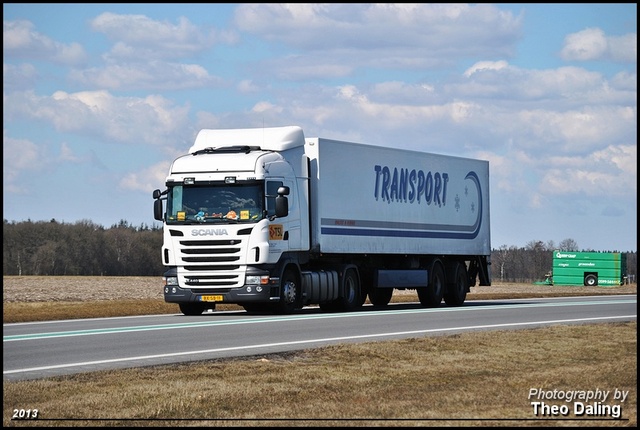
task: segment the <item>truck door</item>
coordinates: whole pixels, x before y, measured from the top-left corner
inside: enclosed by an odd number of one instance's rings
[[[301,233],[299,201],[298,202],[296,182],[283,178],[272,178],[266,181],[266,204],[268,217],[275,216],[275,199],[279,187],[286,186],[290,188],[290,194],[287,196],[288,200],[289,213],[287,217],[273,219],[270,223],[270,247],[281,250],[283,252],[301,249]]]

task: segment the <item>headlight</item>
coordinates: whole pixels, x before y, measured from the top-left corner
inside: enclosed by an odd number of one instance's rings
[[[259,285],[260,283],[260,276],[246,276],[245,281],[245,285]]]
[[[176,277],[165,277],[164,279],[165,285],[172,285],[177,286],[178,284],[178,278]]]
[[[245,279],[245,285],[264,285],[268,284],[269,280],[269,276],[267,275],[259,276],[251,275],[247,275]]]

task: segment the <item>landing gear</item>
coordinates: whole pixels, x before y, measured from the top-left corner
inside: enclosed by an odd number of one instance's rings
[[[387,306],[392,298],[393,292],[393,288],[371,288],[369,292],[369,300],[373,306]]]

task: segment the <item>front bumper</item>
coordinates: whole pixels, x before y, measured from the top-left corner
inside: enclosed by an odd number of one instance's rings
[[[235,288],[222,290],[183,288],[179,286],[174,286],[166,285],[164,288],[164,296],[165,302],[172,303],[201,302],[208,302],[238,304],[247,303],[270,303],[279,301],[280,296],[279,283],[272,280],[271,284],[264,285],[246,285]]]

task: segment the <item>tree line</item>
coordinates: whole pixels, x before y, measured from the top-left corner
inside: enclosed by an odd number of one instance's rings
[[[71,223],[62,223],[53,219],[49,221],[29,221],[13,222],[3,221],[3,276],[27,276],[31,275],[54,276],[161,276],[165,270],[161,262],[162,225],[148,226],[144,224],[136,227],[123,220],[107,229],[88,220]],[[543,280],[552,267],[552,250],[607,252],[624,252],[619,250],[604,250],[580,249],[574,239],[564,239],[556,245],[553,241],[545,242],[532,240],[525,247],[503,246],[491,252],[491,273],[493,282],[509,282],[528,283]],[[628,274],[637,275],[637,252],[626,252]]]
[[[135,227],[124,221],[107,229],[88,220],[83,220],[72,224],[56,222],[53,218],[50,222],[43,221],[3,222],[3,275],[17,275],[21,276],[34,275],[69,276],[77,275],[88,276],[161,276],[164,271],[161,262],[162,228],[143,225]]]

